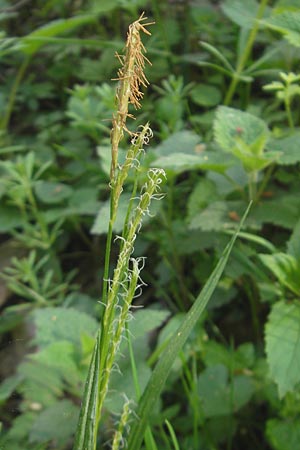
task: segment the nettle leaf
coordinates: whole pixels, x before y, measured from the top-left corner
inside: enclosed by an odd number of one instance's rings
[[[171,155],[175,153],[183,153],[188,154],[195,155],[196,151],[196,147],[199,142],[199,136],[195,133],[191,131],[181,131],[173,134],[165,140],[155,149],[155,153],[158,157]]]
[[[298,260],[291,255],[283,253],[278,253],[271,255],[267,255],[261,254],[260,257],[261,261],[269,268],[278,279],[281,284],[286,287],[290,290],[296,295],[300,296],[300,264]]]
[[[206,208],[194,216],[190,222],[189,227],[190,230],[196,229],[200,229],[203,231],[218,231],[226,229],[231,229],[236,228],[237,224],[239,221],[243,211],[245,208],[245,204],[240,201],[224,202],[226,201],[215,201]]]
[[[289,136],[279,139],[273,139],[268,143],[268,147],[272,150],[281,152],[276,164],[283,165],[288,165],[295,164],[300,161],[300,153],[299,149],[300,135],[300,131],[298,131]]]
[[[17,374],[12,376],[5,379],[0,385],[0,404],[4,403],[11,395],[22,381],[23,380],[23,376],[21,374]]]
[[[300,380],[300,306],[298,301],[287,303],[283,301],[279,301],[273,306],[265,327],[265,334],[267,361],[269,366],[271,378],[277,383],[280,397],[283,397],[288,391],[292,391]]]
[[[233,162],[227,159],[220,160],[220,155],[216,153],[210,152],[202,152],[204,153],[194,155],[183,153],[175,153],[171,155],[161,157],[155,160],[151,165],[157,167],[163,168],[164,170],[173,172],[173,174],[179,174],[186,171],[199,169],[206,170],[210,170],[215,171],[220,173],[224,173]]]
[[[41,201],[46,204],[55,204],[60,203],[66,200],[72,195],[73,191],[71,187],[66,185],[66,184],[54,182],[46,181],[37,181],[34,187],[37,198]]]
[[[299,240],[300,232],[300,219],[295,226],[295,227],[289,240],[287,243],[287,250],[289,254],[293,256],[299,261],[300,261],[300,238]]]
[[[239,0],[226,0],[221,6],[222,10],[227,17],[240,27],[249,29],[253,27],[253,23],[256,17],[259,4],[254,0],[245,0],[242,2]]]
[[[36,328],[35,338],[34,338],[33,343],[37,344],[41,347],[44,347],[52,343],[63,340],[72,342],[76,346],[80,346],[80,342],[81,334],[86,333],[93,335],[95,334],[98,327],[97,321],[85,313],[84,313],[72,308],[52,307],[48,307],[40,310],[36,310],[32,313]]]
[[[251,213],[251,217],[249,219],[249,223],[254,226],[256,226],[259,228],[265,223],[269,223],[283,227],[289,229],[293,229],[299,219],[300,211],[300,199],[299,195],[292,195],[287,195],[279,196],[275,199],[261,202],[252,209]]]
[[[237,139],[239,139],[249,147],[261,139],[260,147],[264,147],[269,135],[269,131],[267,126],[264,121],[251,114],[235,109],[223,106],[220,106],[217,111],[214,123],[214,137],[216,141],[221,147],[224,150],[231,153],[233,148],[236,147]]]
[[[300,438],[300,420],[298,419],[278,420],[280,419],[272,419],[267,421],[266,434],[271,445],[274,450],[295,450],[299,446]]]
[[[110,200],[106,200],[108,201],[103,202],[96,217],[95,221],[92,227],[91,232],[93,234],[99,235],[102,234],[107,233],[110,215]],[[113,226],[113,231],[116,233],[120,233],[123,228],[128,206],[131,196],[129,193],[123,193],[120,198],[119,203],[116,219]]]
[[[39,414],[32,427],[29,438],[30,442],[46,443],[47,441],[54,441],[57,447],[65,444],[68,439],[73,435],[78,419],[79,411],[79,407],[74,404],[69,400],[62,400],[44,410]]]
[[[215,184],[213,181],[206,178],[202,178],[196,185],[188,200],[187,211],[188,209],[188,220],[189,220],[210,203],[218,199],[217,189]]]
[[[207,418],[225,415],[230,415],[237,411],[242,407],[249,402],[254,391],[253,381],[248,376],[242,375],[235,376],[230,381],[229,376],[229,370],[222,364],[208,367],[198,378],[198,391],[202,404],[203,412]]]
[[[297,47],[300,47],[300,10],[287,10],[273,15],[273,16],[266,20],[261,21],[262,24],[267,27],[279,32],[283,34],[288,41],[288,42]]]

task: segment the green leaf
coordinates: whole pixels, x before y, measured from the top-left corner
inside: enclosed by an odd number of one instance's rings
[[[225,15],[233,22],[239,26],[243,28],[250,29],[254,26],[254,22],[257,14],[259,4],[254,0],[243,0],[243,3],[239,0],[226,0],[222,5],[221,3],[221,8]]]
[[[264,121],[251,114],[235,109],[223,106],[220,106],[217,110],[216,117],[214,123],[214,136],[216,141],[224,151],[231,152],[236,147],[237,139],[238,138],[248,146],[252,145],[260,138],[264,143],[268,140],[269,132],[267,126]],[[259,146],[263,147],[263,143]]]
[[[108,201],[103,202],[96,217],[95,221],[92,227],[91,232],[93,234],[98,235],[107,233],[110,215],[110,200],[106,200]],[[116,219],[114,223],[113,230],[116,233],[120,233],[123,228],[128,206],[131,196],[129,193],[123,193],[120,198]]]
[[[287,10],[273,15],[269,19],[261,21],[261,24],[269,28],[282,33],[289,43],[297,47],[300,47],[300,11]]]
[[[80,346],[80,337],[81,333],[88,333],[92,335],[96,332],[98,326],[96,320],[84,313],[71,308],[68,309],[60,307],[49,307],[40,310],[36,310],[32,313],[36,328],[36,332],[33,342],[38,344],[40,347],[44,347],[54,342],[64,340],[72,342],[76,346]]]
[[[80,374],[75,361],[75,349],[74,345],[70,342],[60,340],[62,341],[55,342],[42,349],[38,352],[34,354],[30,355],[30,360],[35,361],[46,366],[54,368],[61,377],[64,378],[67,383],[75,386],[79,384],[81,380],[80,378]]]
[[[270,376],[278,384],[279,396],[282,398],[288,391],[292,391],[300,380],[300,368],[299,364],[300,358],[300,306],[298,301],[288,303],[280,301],[273,306],[265,327],[265,335],[267,360],[270,370]]]
[[[300,130],[291,135],[280,139],[273,139],[268,143],[268,147],[273,150],[281,152],[276,164],[283,165],[291,165],[296,163],[300,161],[299,140],[300,142]]]
[[[18,386],[22,381],[23,380],[23,376],[19,374],[17,374],[12,376],[5,379],[0,385],[0,404],[4,403],[11,395]]]
[[[182,153],[191,155],[195,155],[197,150],[197,144],[199,144],[200,139],[198,135],[191,131],[181,131],[173,134],[165,140],[155,149],[155,153],[157,157],[164,157],[179,153]]]
[[[139,450],[148,424],[149,417],[153,408],[156,403],[163,388],[170,372],[174,361],[200,317],[212,294],[217,285],[225,267],[233,246],[238,235],[238,231],[225,249],[216,267],[199,295],[183,321],[169,342],[162,354],[153,372],[145,390],[139,402],[137,413],[137,417],[132,424],[128,438],[128,447],[131,450]],[[249,210],[249,206],[240,224],[241,227]]]
[[[65,19],[61,19],[53,21],[37,29],[26,36],[20,39],[21,45],[21,49],[24,53],[28,55],[32,55],[38,51],[41,47],[47,43],[47,39],[55,36],[61,34],[71,31],[80,26],[97,20],[95,15],[82,15],[84,16],[79,16]]]
[[[25,224],[18,209],[14,207],[2,205],[0,205],[0,218],[1,216],[0,225],[0,231],[1,233],[5,233],[13,230],[13,229],[21,226]]]
[[[31,429],[29,438],[31,443],[32,442],[44,443],[50,441],[54,441],[57,446],[65,445],[66,441],[73,435],[78,418],[79,408],[69,400],[64,399],[58,402],[44,410],[39,414]]]
[[[289,240],[287,243],[287,249],[289,254],[293,256],[298,260],[296,261],[300,261],[300,238],[299,240],[300,232],[300,219],[295,226],[295,227]]]
[[[211,85],[198,83],[192,90],[191,90],[189,95],[194,103],[198,105],[203,106],[209,107],[214,106],[220,103],[221,101],[222,95],[220,91],[217,87]]]
[[[163,168],[165,170],[174,174],[179,174],[186,171],[199,169],[215,171],[219,173],[224,173],[233,162],[229,158],[221,160],[219,154],[211,152],[203,152],[200,154],[194,154],[194,155],[183,153],[175,153],[171,155],[161,157],[152,162],[151,165],[157,167]]]
[[[222,364],[208,367],[198,378],[198,391],[202,405],[204,415],[208,418],[219,416],[232,414],[248,403],[254,391],[254,387],[250,378],[244,375],[238,375],[229,380],[229,370]]]
[[[299,446],[300,438],[300,420],[296,418],[294,419],[283,420],[275,419],[271,419],[267,421],[266,434],[271,445],[274,450],[295,450]]]
[[[36,195],[39,200],[46,204],[55,204],[63,202],[71,196],[73,191],[71,187],[61,183],[45,181],[37,181],[34,186]]]
[[[265,266],[269,268],[278,279],[281,284],[291,290],[295,295],[300,296],[300,261],[299,261],[291,255],[283,253],[278,253],[271,255],[267,255],[261,254],[260,258],[265,265]]]

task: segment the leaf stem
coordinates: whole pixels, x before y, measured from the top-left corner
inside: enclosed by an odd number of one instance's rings
[[[259,27],[259,21],[263,16],[266,7],[269,0],[262,0],[258,9],[258,11],[255,19],[255,23],[253,27],[250,32],[244,51],[238,61],[236,69],[233,76],[229,87],[224,101],[224,105],[228,105],[230,104],[236,90],[236,88],[240,80],[240,77],[243,71],[252,50],[254,43]]]

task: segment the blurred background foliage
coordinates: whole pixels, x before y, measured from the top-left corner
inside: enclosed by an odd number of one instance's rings
[[[114,52],[122,53],[127,26],[143,12],[156,23],[145,43],[152,65],[147,67],[147,77],[151,83],[143,101],[143,106],[129,126],[132,130],[149,120],[155,136],[146,150],[141,171],[154,165],[167,171],[166,196],[144,222],[142,235],[136,241],[135,254],[147,257],[143,278],[147,285],[135,305],[144,307],[130,324],[140,383],[143,388],[168,336],[173,332],[211,272],[251,198],[254,203],[246,225],[208,309],[177,360],[159,404],[150,419],[159,450],[174,448],[165,420],[170,420],[181,449],[224,450],[294,450],[299,447],[300,431],[300,333],[300,209],[299,146],[300,132],[299,85],[300,9],[298,0],[259,1],[153,0],[22,0],[14,2],[0,0],[0,47],[1,69],[0,102],[0,218],[0,284],[0,378],[1,449],[10,450],[72,449],[83,386],[97,328],[109,203],[110,131],[119,63]],[[118,364],[122,376],[116,372],[111,383],[111,394],[106,406],[106,421],[99,433],[99,448],[108,448],[112,428],[122,407],[124,393],[134,399],[128,351],[124,341]],[[114,232],[121,231],[128,195],[125,190]]]

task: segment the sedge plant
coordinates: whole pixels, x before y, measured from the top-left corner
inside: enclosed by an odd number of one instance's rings
[[[148,170],[146,180],[138,194],[138,185],[139,163],[144,147],[152,136],[152,132],[148,122],[139,131],[133,132],[129,131],[126,124],[128,118],[134,118],[129,112],[129,105],[133,105],[134,109],[140,109],[143,96],[141,86],[145,87],[149,84],[144,72],[145,64],[150,62],[145,55],[146,50],[140,38],[141,33],[150,34],[147,28],[152,23],[145,23],[146,17],[142,14],[139,19],[130,25],[124,55],[116,55],[121,65],[118,72],[116,97],[117,109],[112,119],[111,142],[110,201],[110,215],[107,236],[102,297],[101,302],[102,308],[101,323],[90,367],[76,438],[75,449],[96,449],[98,428],[102,415],[103,405],[108,391],[109,381],[128,318],[130,317],[130,309],[137,290],[142,284],[140,277],[140,272],[143,266],[143,258],[133,258],[134,243],[141,226],[144,216],[148,214],[151,200],[161,198],[160,186],[166,176],[162,169],[152,168]],[[113,228],[117,215],[119,202],[129,171],[133,171],[135,180],[132,193],[132,199],[129,203],[122,234],[115,239],[120,243],[119,253],[113,275],[110,279],[111,253],[113,238]],[[125,134],[130,136],[131,144],[128,149],[124,163],[120,165],[118,159],[119,145]],[[126,401],[120,423],[121,428],[125,428],[125,422],[129,416],[128,403]],[[113,448],[117,448],[121,440],[120,426],[113,439]]]
[[[143,258],[133,258],[134,244],[144,216],[148,214],[151,201],[162,197],[160,189],[166,173],[160,168],[148,168],[146,179],[139,192],[139,166],[143,148],[153,135],[148,122],[138,131],[133,133],[128,130],[126,123],[128,118],[133,117],[129,112],[129,104],[136,109],[140,108],[143,96],[141,86],[147,87],[148,81],[144,73],[145,64],[150,63],[145,54],[146,50],[141,41],[141,33],[150,34],[147,28],[152,23],[145,23],[146,17],[142,16],[130,25],[124,55],[116,55],[122,67],[118,71],[118,86],[116,94],[117,109],[113,117],[111,135],[110,206],[110,215],[107,236],[102,298],[101,303],[102,309],[101,320],[89,368],[75,440],[74,450],[97,450],[97,438],[99,425],[103,416],[103,405],[109,391],[109,382],[126,326],[131,314],[132,302],[143,283],[139,275],[144,264]],[[225,249],[215,269],[176,332],[167,343],[143,393],[138,395],[138,403],[134,415],[131,401],[126,398],[118,426],[112,438],[112,448],[116,450],[120,448],[127,448],[131,450],[139,450],[144,439],[148,448],[156,449],[149,425],[149,418],[162,390],[175,359],[198,320],[217,285],[226,264],[235,240],[248,212],[249,207],[236,232]],[[116,239],[119,244],[119,252],[113,273],[110,276],[111,254],[113,239],[113,229],[117,215],[119,202],[125,183],[130,171],[134,174],[132,193],[124,223],[123,232]],[[131,143],[127,151],[124,163],[120,164],[118,156],[120,143],[126,133],[130,137]],[[178,446],[174,430],[170,424],[168,428],[175,447]]]

